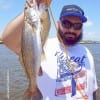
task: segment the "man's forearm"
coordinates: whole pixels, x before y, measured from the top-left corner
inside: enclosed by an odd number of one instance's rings
[[[20,52],[20,50],[21,46],[20,48],[21,38],[22,30],[24,23],[24,13],[21,13],[20,15],[15,18],[15,19],[10,22],[4,30],[2,36],[2,40],[7,47],[12,50],[16,53],[19,54]]]

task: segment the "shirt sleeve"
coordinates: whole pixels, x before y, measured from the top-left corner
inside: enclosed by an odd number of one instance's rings
[[[93,92],[97,90],[98,88],[97,80],[96,75],[95,67],[94,60],[93,56],[89,50],[88,51],[87,49],[89,58],[91,65],[90,64],[91,68],[91,69],[93,76]]]

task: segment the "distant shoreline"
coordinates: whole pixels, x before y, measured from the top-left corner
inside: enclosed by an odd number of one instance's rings
[[[79,43],[84,44],[100,44],[100,41],[82,41]]]
[[[100,44],[100,40],[99,42],[97,41],[82,41],[79,43],[84,44]],[[0,40],[0,44],[3,44],[3,41]]]
[[[82,44],[100,44],[100,43],[88,42],[79,42]]]

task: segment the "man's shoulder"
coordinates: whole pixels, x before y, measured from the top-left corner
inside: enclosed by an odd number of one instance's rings
[[[75,48],[77,48],[79,53],[79,50],[81,53],[81,51],[89,55],[93,55],[92,54],[88,47],[82,44],[77,44]]]
[[[84,45],[79,43],[75,45],[70,47],[69,48],[70,51],[81,53],[88,53],[86,52],[90,53],[90,50]]]
[[[84,45],[79,43],[74,46],[74,47],[80,49],[84,50],[89,49]]]

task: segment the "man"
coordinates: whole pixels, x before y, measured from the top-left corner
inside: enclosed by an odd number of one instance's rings
[[[64,6],[61,12],[59,20],[57,24],[58,34],[57,32],[57,37],[56,37],[52,39],[48,39],[47,43],[45,44],[44,49],[46,56],[46,58],[41,64],[43,72],[42,76],[38,78],[38,86],[43,96],[43,100],[96,100],[96,98],[95,94],[98,87],[97,88],[96,76],[94,67],[94,63],[93,58],[89,50],[85,47],[80,44],[79,43],[79,42],[82,38],[83,33],[82,26],[83,28],[83,23],[87,21],[87,19],[84,15],[84,14],[83,10],[79,7],[75,5],[67,5],[65,6]],[[5,44],[12,50],[18,54],[20,53],[20,43],[21,35],[23,24],[23,14],[18,17],[11,23],[9,25],[5,30],[2,38]],[[16,37],[17,39],[14,38]]]
[[[43,76],[39,78],[39,86],[41,91],[44,96],[44,98],[49,98],[49,100],[96,100],[96,96],[95,96],[97,88],[96,76],[95,74],[94,63],[93,58],[89,50],[84,46],[80,44],[79,43],[82,38],[83,32],[83,28],[82,30],[83,24],[83,23],[87,21],[87,19],[84,15],[84,14],[83,10],[79,7],[75,5],[68,5],[64,6],[61,12],[59,20],[57,24],[58,31],[57,36],[58,37],[48,40],[45,47],[44,48],[46,56],[46,59],[43,63],[42,61]],[[51,88],[46,88],[49,87]]]

